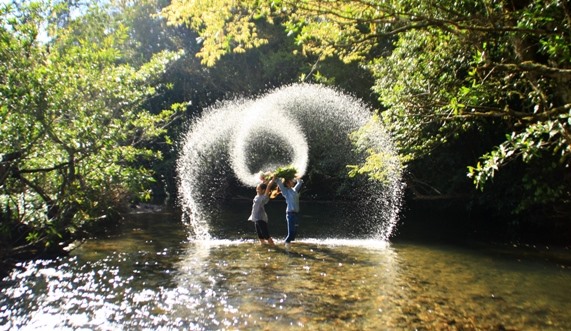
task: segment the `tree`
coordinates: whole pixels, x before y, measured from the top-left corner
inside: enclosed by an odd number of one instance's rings
[[[109,10],[97,3],[81,8],[80,12],[65,20],[65,24],[56,24],[58,15],[73,10],[63,2],[47,7],[37,2],[1,5],[0,11],[0,57],[2,65],[0,79],[0,160],[0,233],[3,245],[23,245],[14,249],[40,248],[57,249],[57,244],[70,238],[74,232],[97,220],[114,215],[125,200],[135,196],[142,197],[148,194],[148,185],[153,178],[150,170],[142,166],[144,160],[160,158],[160,153],[147,147],[147,142],[160,138],[169,143],[166,128],[182,109],[177,104],[154,115],[143,108],[144,102],[167,87],[157,83],[169,64],[180,56],[174,52],[162,52],[136,67],[126,63],[120,50],[128,38],[125,28]]]
[[[433,157],[435,152],[453,155],[462,140],[483,137],[474,147],[479,154],[463,166],[462,172],[470,176],[478,188],[488,185],[500,169],[509,168],[522,175],[515,183],[520,191],[527,193],[514,210],[521,211],[546,203],[567,205],[571,196],[569,168],[571,161],[571,94],[569,90],[571,75],[571,7],[567,1],[526,0],[522,1],[420,1],[416,0],[388,1],[359,0],[245,1],[196,1],[188,2],[175,0],[162,12],[173,24],[188,24],[197,30],[203,40],[203,48],[199,54],[205,63],[212,65],[224,53],[242,51],[268,42],[265,36],[258,34],[254,21],[280,22],[302,47],[304,53],[324,58],[337,57],[347,62],[358,61],[376,76],[375,89],[384,107],[382,116],[392,132],[405,161],[410,164]]]

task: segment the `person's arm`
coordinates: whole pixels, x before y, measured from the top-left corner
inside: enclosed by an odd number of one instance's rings
[[[283,183],[280,178],[276,178],[274,175],[273,179],[277,184],[281,191],[282,192],[284,192],[285,188],[284,184]]]
[[[273,177],[267,184],[266,190],[265,190],[264,194],[267,196],[269,196],[271,191],[271,187],[274,182],[274,181]]]
[[[299,192],[303,183],[303,180],[301,178],[297,177],[297,182],[295,186],[294,185],[294,190],[297,192]]]

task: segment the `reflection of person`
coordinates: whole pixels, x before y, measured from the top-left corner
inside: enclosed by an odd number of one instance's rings
[[[271,245],[275,245],[269,233],[268,224],[268,218],[267,214],[265,210],[265,204],[269,201],[270,185],[273,181],[273,179],[268,183],[261,183],[256,186],[256,195],[253,200],[252,211],[250,216],[247,220],[254,222],[255,228],[257,234],[261,244],[267,243]]]
[[[274,176],[274,179],[286,201],[286,219],[288,230],[288,234],[285,239],[285,243],[288,244],[292,241],[294,241],[296,236],[299,218],[299,213],[300,209],[299,202],[299,194],[303,181],[301,178],[296,177],[297,182],[291,179],[286,180],[282,184],[282,180]]]

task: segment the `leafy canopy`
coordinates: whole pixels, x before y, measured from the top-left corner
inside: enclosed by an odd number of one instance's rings
[[[142,107],[147,100],[166,88],[157,83],[163,72],[180,54],[172,52],[158,53],[149,61],[137,67],[127,64],[119,50],[129,38],[127,30],[108,8],[95,4],[81,9],[81,14],[74,17],[68,15],[72,9],[63,2],[49,7],[33,2],[28,4],[2,5],[0,9],[0,134],[3,138],[0,142],[0,208],[3,230],[22,224],[29,229],[28,239],[49,244],[74,231],[87,221],[106,216],[126,198],[148,195],[147,185],[152,179],[150,170],[143,166],[143,161],[161,158],[160,153],[147,147],[150,141],[162,139],[169,144],[166,127],[182,108],[178,105],[153,115]]]
[[[390,129],[405,160],[411,161],[429,157],[433,151],[454,141],[461,141],[468,133],[481,132],[483,151],[467,172],[477,186],[483,188],[500,169],[515,161],[528,168],[528,176],[537,176],[536,166],[557,172],[568,171],[571,161],[571,92],[571,7],[567,1],[550,0],[498,1],[405,0],[397,1],[355,0],[219,0],[215,1],[173,1],[163,13],[172,24],[188,24],[197,29],[204,43],[200,55],[205,63],[213,65],[222,54],[247,49],[268,41],[257,33],[255,22],[261,19],[282,24],[305,52],[323,58],[335,56],[347,62],[357,61],[376,76],[375,90],[386,109],[382,113],[383,120]],[[534,203],[552,199],[554,195],[564,199],[570,195],[569,189],[556,182],[558,189],[548,194],[533,194],[539,197]]]

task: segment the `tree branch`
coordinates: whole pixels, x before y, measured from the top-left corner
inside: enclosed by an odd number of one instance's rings
[[[571,78],[571,69],[552,67],[538,63],[530,61],[525,61],[518,64],[512,63],[503,64],[499,63],[491,63],[483,67],[486,68],[491,67],[501,69],[508,71],[519,72],[524,71],[540,73],[540,74],[551,77],[566,77]]]

